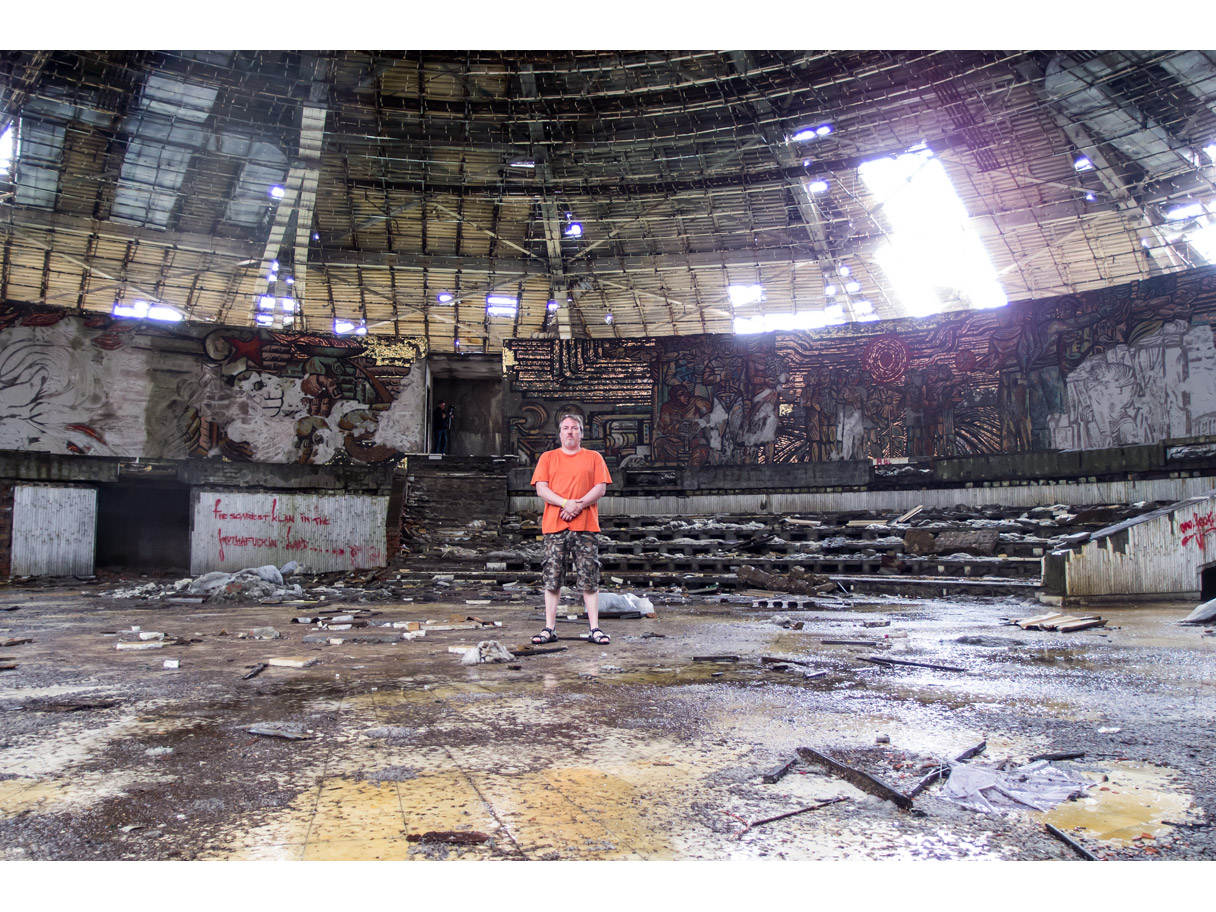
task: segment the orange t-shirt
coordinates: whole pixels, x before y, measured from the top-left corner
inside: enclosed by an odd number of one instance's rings
[[[538,462],[530,483],[546,482],[553,492],[563,498],[578,498],[584,495],[599,483],[611,484],[612,480],[603,457],[599,452],[582,448],[574,454],[568,454],[561,448],[544,452]],[[560,507],[546,502],[542,520],[542,532],[547,534],[569,529],[580,531],[599,532],[598,515],[598,504],[589,505],[572,521],[568,523],[560,518]]]

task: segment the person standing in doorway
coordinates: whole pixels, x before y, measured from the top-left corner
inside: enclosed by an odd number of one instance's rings
[[[543,556],[542,584],[545,591],[545,628],[531,640],[537,646],[558,640],[555,629],[561,589],[568,567],[572,562],[583,598],[590,627],[589,640],[594,644],[607,645],[611,638],[598,627],[598,597],[600,569],[597,535],[599,531],[597,503],[612,480],[602,454],[582,448],[583,420],[579,415],[566,415],[559,424],[560,448],[545,452],[540,458],[531,480],[545,506],[542,518]]]
[[[450,443],[450,433],[454,417],[454,407],[448,406],[445,400],[441,400],[433,412],[433,422],[435,446],[434,452],[447,455]]]

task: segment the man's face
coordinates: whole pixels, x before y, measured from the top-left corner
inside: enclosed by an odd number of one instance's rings
[[[580,447],[582,435],[582,429],[578,421],[574,419],[568,418],[562,421],[559,432],[563,448],[569,450],[576,450]]]

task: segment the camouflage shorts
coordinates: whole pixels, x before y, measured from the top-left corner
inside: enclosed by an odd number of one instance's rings
[[[559,532],[544,534],[543,539],[543,560],[542,585],[546,591],[560,591],[567,572],[572,564],[577,576],[578,589],[583,592],[595,592],[599,590],[600,568],[597,532],[581,532],[567,529]]]

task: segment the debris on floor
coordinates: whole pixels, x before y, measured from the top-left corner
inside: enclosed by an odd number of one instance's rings
[[[266,664],[273,667],[300,668],[305,668],[314,664],[319,660],[315,657],[295,656],[293,657],[286,656],[282,657],[274,657],[267,660]]]
[[[460,664],[467,665],[473,665],[489,663],[506,663],[512,661],[514,657],[502,644],[495,640],[483,640],[474,647],[450,647],[451,650],[460,649],[463,653]]]
[[[1216,598],[1199,604],[1188,616],[1180,622],[1184,624],[1201,624],[1209,622],[1216,617]]]
[[[311,740],[315,736],[300,723],[276,722],[258,723],[246,730],[251,734],[280,738],[293,741]]]
[[[1062,632],[1074,632],[1082,630],[1105,626],[1108,622],[1098,615],[1074,616],[1059,612],[1052,612],[1046,614],[1020,619],[1010,620],[1011,624],[1027,630],[1038,630]]]
[[[1049,761],[1039,760],[1008,770],[1004,770],[967,763],[951,763],[951,773],[941,794],[944,798],[969,809],[984,813],[996,813],[1000,810],[1012,808],[1046,811],[1067,800],[1084,795],[1093,783],[1076,774],[1052,766]]]
[[[913,805],[912,799],[873,776],[860,770],[855,769],[809,747],[800,747],[796,750],[800,758],[807,762],[823,766],[855,787],[877,797],[890,801],[903,810],[910,810]]]
[[[888,666],[893,665],[919,667],[935,670],[958,672],[965,672],[967,669],[961,667],[905,660],[901,660],[875,656],[869,656],[862,659],[873,664],[886,665]]]

